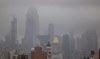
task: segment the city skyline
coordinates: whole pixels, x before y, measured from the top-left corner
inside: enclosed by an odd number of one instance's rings
[[[6,30],[7,29],[11,26],[9,26],[11,19],[11,15],[13,14],[17,16],[18,20],[18,36],[20,40],[24,35],[25,31],[25,24],[26,20],[25,16],[27,11],[28,8],[29,10],[29,7],[35,5],[38,11],[40,18],[40,31],[41,29],[40,33],[43,34],[48,32],[46,32],[47,30],[47,25],[52,22],[55,23],[56,31],[54,31],[58,34],[61,34],[68,31],[73,28],[75,29],[78,25],[79,27],[79,24],[76,23],[80,23],[81,25],[82,21],[84,25],[84,23],[93,23],[91,22],[95,21],[99,19],[99,13],[100,15],[99,10],[100,10],[99,6],[98,2],[100,1],[96,0],[95,1],[93,0],[89,1],[91,0],[85,1],[87,0],[78,1],[80,0],[74,0],[76,1],[70,0],[71,1],[67,0],[68,1],[62,0],[60,2],[60,0],[56,2],[55,4],[56,0],[52,1],[54,0],[51,0],[49,3],[51,4],[47,5],[49,4],[44,4],[49,2],[44,0],[40,3],[40,0],[36,1],[38,0],[31,1],[33,0],[27,0],[23,1],[24,0],[19,1],[19,0],[16,2],[16,0],[15,1],[9,0],[5,2],[5,0],[1,1],[3,0],[0,0],[0,2],[2,2],[0,6],[1,6],[1,12],[0,10],[1,16],[0,18],[2,19],[0,22],[4,22],[2,23],[4,24],[0,23],[1,24],[3,25],[0,25],[1,28],[2,26],[1,32],[0,30],[0,32],[4,33],[2,34],[0,34],[0,37],[2,37],[9,31],[7,30]],[[63,6],[63,3],[67,3],[68,5],[69,6]],[[77,5],[78,2],[81,3],[83,2],[83,4],[79,4]],[[69,5],[73,5],[74,5],[75,3],[75,7]],[[22,1],[25,2],[26,3],[22,3]],[[34,5],[34,1],[36,2]],[[4,30],[3,30],[2,29],[5,29],[5,32]],[[19,3],[20,5],[20,6],[18,5]],[[89,17],[89,18],[87,17],[88,15]],[[63,29],[59,29],[61,28],[63,28]],[[53,1],[53,5],[52,3]],[[97,3],[98,5],[96,5]],[[10,2],[11,1],[13,2]],[[14,3],[16,4],[13,4]],[[74,21],[76,22],[73,22]],[[64,26],[65,25],[67,26]],[[60,25],[60,28],[59,27]]]
[[[55,23],[51,23],[49,25],[52,24],[51,28],[52,28],[52,32],[55,32],[53,28],[54,28],[54,25]],[[66,32],[61,35],[68,33],[69,31]],[[84,28],[86,28],[83,26],[82,30]],[[72,30],[72,32],[75,32]],[[40,33],[38,33],[38,36]],[[49,32],[49,30],[47,32]],[[91,28],[91,27],[88,27]],[[25,32],[24,35],[25,35]],[[51,33],[54,34],[54,33]],[[37,11],[38,12],[38,11]],[[30,13],[31,13],[31,12]],[[30,15],[31,16],[31,15]],[[26,19],[27,19],[27,18]],[[40,19],[40,18],[39,18]],[[38,25],[37,25],[38,26]],[[26,26],[27,27],[27,26]],[[49,26],[48,26],[49,27]],[[27,29],[27,28],[26,28]],[[88,29],[88,28],[87,29]],[[32,30],[33,31],[33,30]],[[39,31],[39,30],[38,31]],[[41,30],[40,30],[41,31]],[[36,31],[37,32],[37,31]],[[47,33],[46,33],[47,34]],[[49,34],[49,33],[48,33]],[[57,34],[58,35],[58,34]],[[20,41],[20,40],[19,40]]]
[[[100,0],[0,0],[0,59],[100,59]]]

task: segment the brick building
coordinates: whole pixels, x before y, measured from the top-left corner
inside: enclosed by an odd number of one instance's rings
[[[38,46],[34,48],[35,49],[31,51],[31,59],[47,59],[47,53],[43,51],[41,47]]]

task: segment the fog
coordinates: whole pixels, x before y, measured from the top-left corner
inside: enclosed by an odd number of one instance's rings
[[[100,0],[0,0],[0,38],[4,38],[4,37],[10,30],[10,28],[11,24],[10,24],[12,19],[12,15],[15,15],[17,17],[18,23],[18,40],[21,40],[23,38],[25,30],[26,16],[27,11],[30,7],[35,6],[38,12],[39,16],[40,34],[47,34],[48,28],[48,24],[50,23],[54,23],[55,27],[55,34],[61,35],[66,33],[72,31],[76,33],[82,32],[83,31],[85,26],[87,27],[87,25],[94,24],[98,24],[100,21],[99,22],[100,16],[100,11],[99,13],[100,9]],[[98,26],[97,28],[99,28]]]

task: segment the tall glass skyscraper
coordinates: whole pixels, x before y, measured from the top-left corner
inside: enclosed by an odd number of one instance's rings
[[[30,53],[31,48],[35,46],[35,42],[37,37],[38,37],[39,33],[39,19],[37,18],[39,18],[36,8],[33,7],[31,8],[27,11],[26,20],[26,27],[25,31],[26,29],[25,33],[24,42],[23,41],[24,45],[23,43],[25,51],[29,51]]]

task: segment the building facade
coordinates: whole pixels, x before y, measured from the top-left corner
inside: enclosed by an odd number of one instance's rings
[[[97,52],[98,48],[97,37],[96,30],[92,29],[90,29],[88,30],[82,34],[82,45],[83,43],[82,48],[83,46],[82,50],[84,54],[84,56],[86,56],[90,54],[88,53],[92,50],[96,52]]]
[[[70,35],[66,34],[64,36],[63,34],[62,40],[63,38],[62,45],[63,55],[63,59],[70,59],[70,43],[69,36]]]
[[[43,51],[46,51],[46,45],[49,41],[50,43],[50,36],[48,35],[40,35],[38,36],[40,43],[40,44],[43,49]]]
[[[61,59],[62,57],[62,46],[61,41],[61,37],[57,35],[56,34],[53,38],[52,47],[52,59]]]
[[[52,23],[50,23],[48,27],[48,34],[50,37],[50,43],[52,43],[52,41],[54,34],[54,24]]]
[[[5,41],[6,39],[5,44],[5,46],[6,44],[5,49],[12,51],[11,50],[17,49],[16,45],[17,47],[17,42],[16,44],[17,40],[17,19],[14,15],[13,18],[13,19],[11,23],[11,28],[9,33],[5,35]]]
[[[37,45],[34,49],[34,50],[31,51],[31,59],[47,59],[47,53],[43,51],[42,52],[42,48],[38,46]]]
[[[39,34],[39,18],[38,20],[39,16],[37,12],[36,8],[33,7],[31,8],[27,11],[26,20],[26,27],[25,31],[26,29],[25,34],[23,44],[24,47],[23,47],[25,51],[30,52],[31,48],[34,47],[35,47],[35,41]]]

